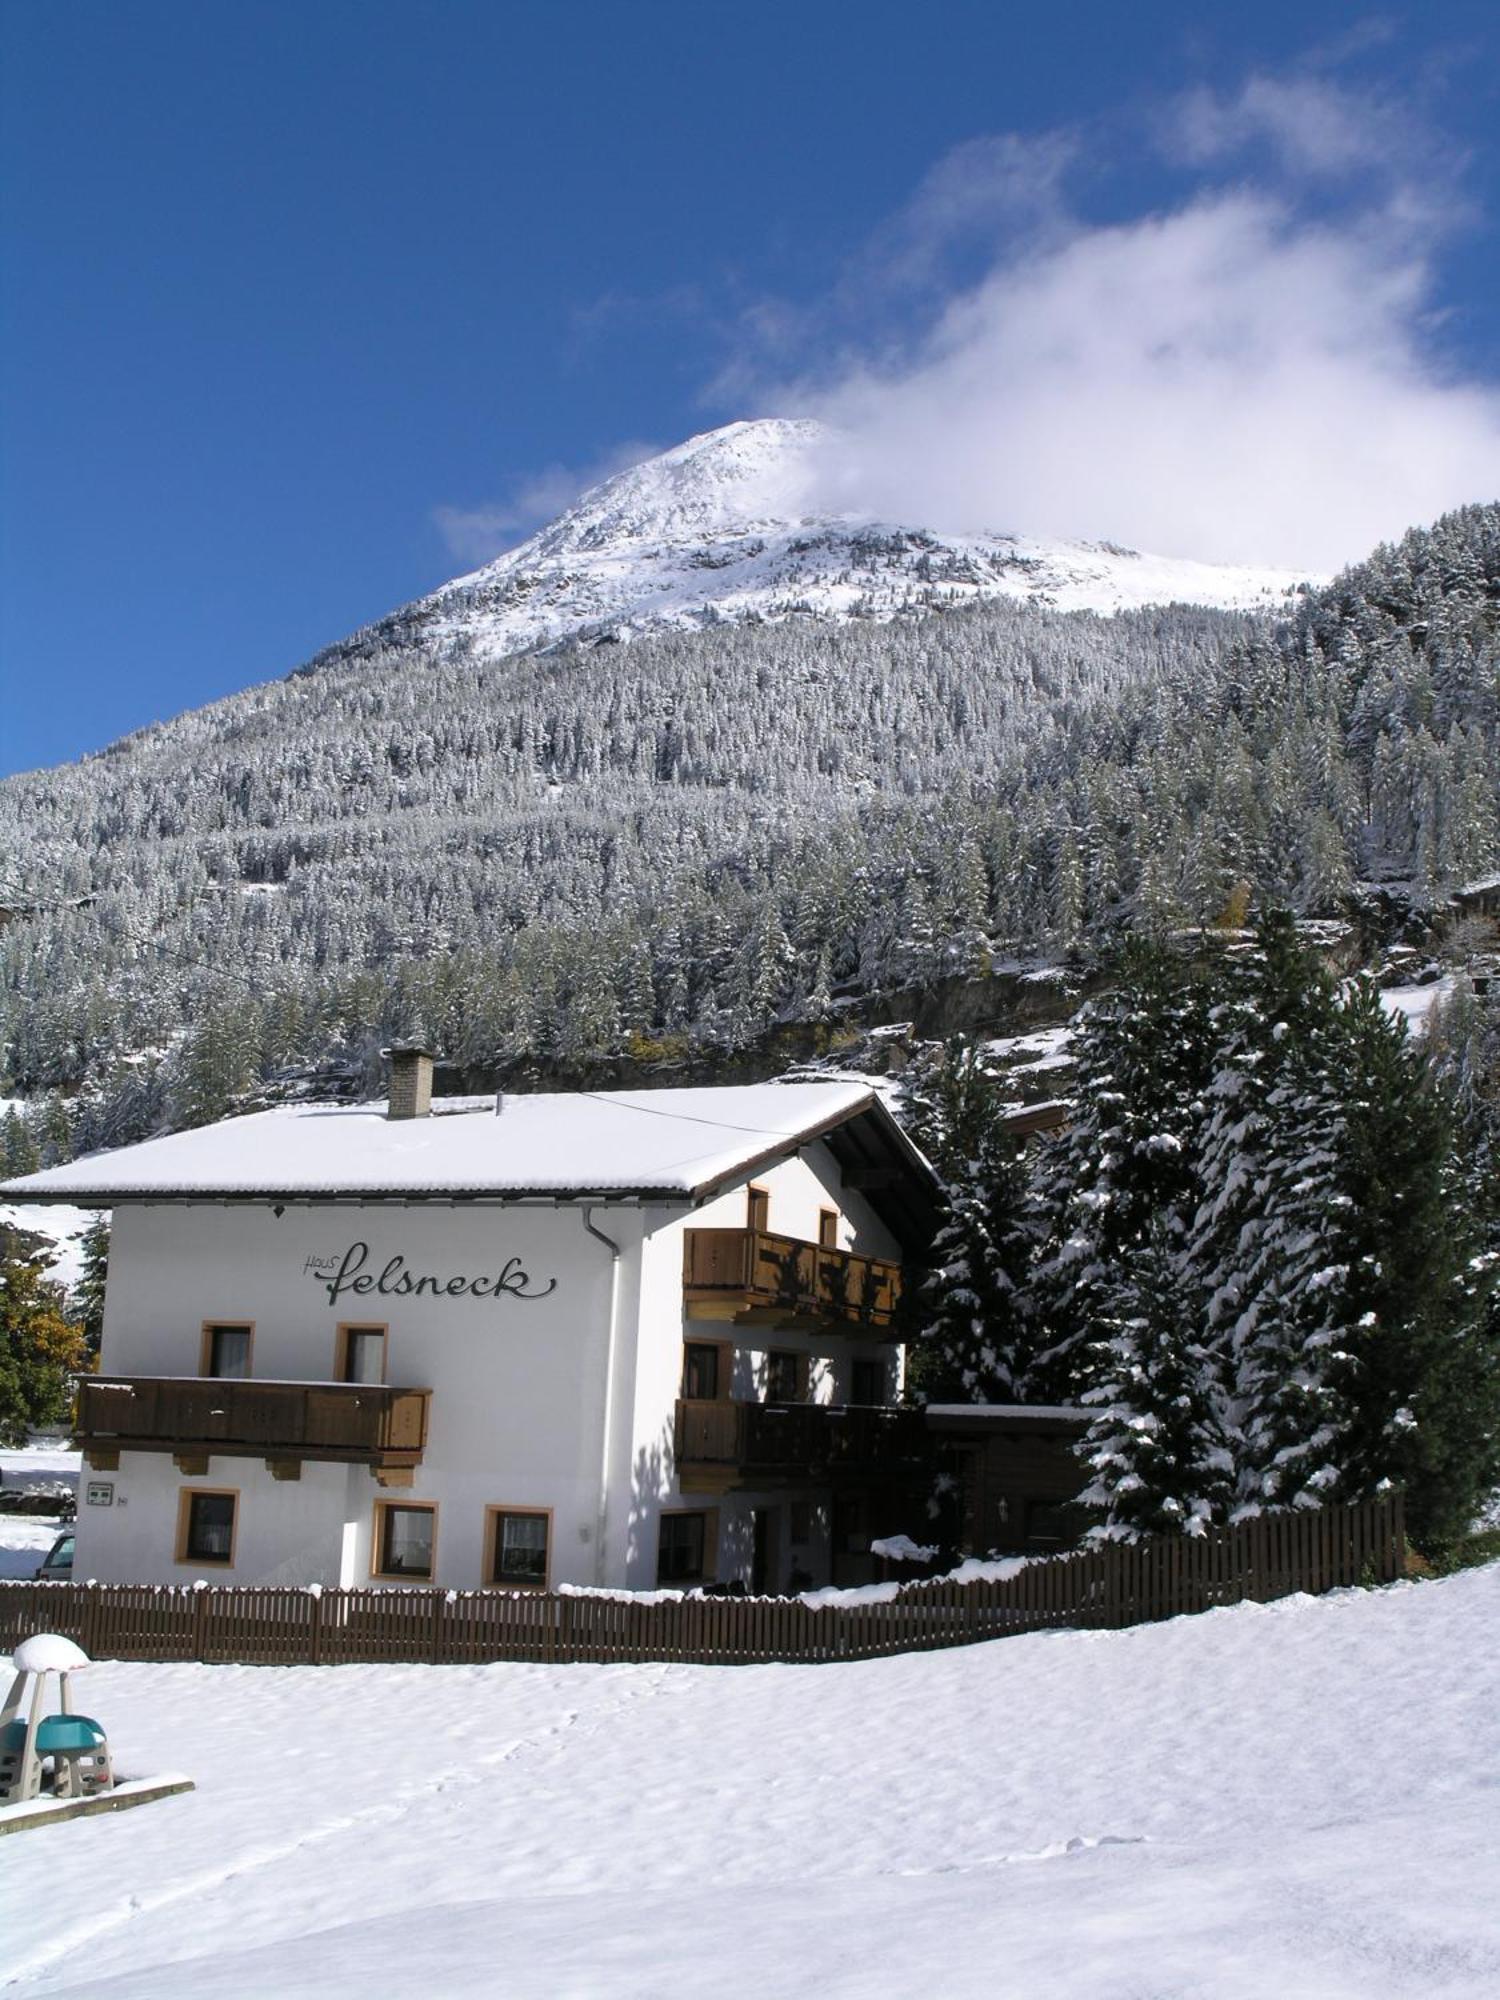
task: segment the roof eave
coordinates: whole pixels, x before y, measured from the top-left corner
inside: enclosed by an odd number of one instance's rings
[[[409,1205],[415,1203],[458,1204],[492,1203],[504,1205],[531,1202],[570,1206],[590,1203],[691,1206],[694,1198],[688,1188],[664,1186],[643,1187],[571,1188],[370,1188],[309,1189],[284,1186],[239,1189],[183,1188],[123,1188],[116,1190],[16,1191],[0,1187],[0,1198],[18,1205],[111,1208],[128,1205],[262,1205],[279,1202],[288,1205]]]
[[[704,1181],[693,1190],[693,1199],[700,1203],[737,1184],[773,1162],[794,1153],[863,1117],[873,1117],[884,1138],[893,1142],[900,1162],[923,1197],[924,1205],[935,1201],[938,1181],[931,1166],[876,1092],[869,1089],[859,1101],[798,1132],[787,1135],[774,1146]]]

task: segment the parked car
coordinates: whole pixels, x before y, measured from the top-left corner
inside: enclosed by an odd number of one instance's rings
[[[34,1580],[68,1581],[72,1578],[75,1534],[70,1530],[59,1535],[43,1560],[33,1573]]]

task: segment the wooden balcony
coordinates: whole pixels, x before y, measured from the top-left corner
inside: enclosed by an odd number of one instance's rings
[[[900,1265],[790,1237],[752,1229],[699,1229],[685,1233],[684,1293],[689,1318],[760,1322],[807,1329],[855,1328],[868,1336],[890,1330],[901,1288]]]
[[[122,1450],[171,1452],[188,1471],[202,1472],[209,1456],[262,1457],[280,1477],[297,1478],[303,1460],[364,1463],[390,1484],[410,1483],[410,1469],[421,1461],[427,1438],[429,1390],[364,1384],[185,1377],[87,1377],[79,1383],[74,1439],[95,1469],[109,1469]]]
[[[929,1449],[924,1413],[917,1409],[810,1404],[786,1405],[678,1399],[675,1410],[674,1453],[679,1483],[683,1491],[726,1491],[735,1486],[762,1487],[894,1474],[921,1463]]]

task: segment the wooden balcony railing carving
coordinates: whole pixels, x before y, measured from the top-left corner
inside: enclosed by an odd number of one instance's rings
[[[215,1378],[133,1376],[83,1379],[79,1384],[75,1439],[86,1453],[116,1452],[121,1449],[295,1460],[347,1461],[379,1467],[410,1467],[420,1462],[426,1442],[430,1390],[382,1385]]]
[[[752,1317],[825,1327],[847,1325],[874,1332],[891,1328],[902,1283],[899,1264],[765,1231],[746,1229],[699,1229],[685,1232],[684,1287],[690,1317]]]

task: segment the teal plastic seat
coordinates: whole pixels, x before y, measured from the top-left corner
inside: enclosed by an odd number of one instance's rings
[[[106,1740],[103,1729],[94,1719],[81,1715],[54,1714],[40,1719],[35,1747],[39,1755],[63,1753],[90,1752],[103,1746]]]

